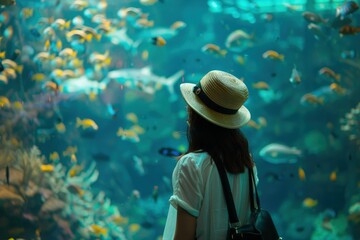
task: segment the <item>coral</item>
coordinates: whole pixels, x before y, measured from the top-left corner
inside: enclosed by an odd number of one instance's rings
[[[360,123],[359,125],[360,117],[360,101],[355,107],[350,109],[351,110],[347,113],[346,113],[344,117],[340,119],[341,129],[344,133],[346,133],[349,140],[355,144],[358,148],[359,150],[360,146],[360,138],[359,140],[360,132]]]
[[[315,220],[315,229],[311,237],[312,240],[324,239],[333,240],[353,240],[352,236],[348,234],[348,224],[346,216],[341,214],[331,219],[329,219],[325,221],[323,214],[319,214],[317,218]]]
[[[48,164],[36,146],[26,149],[3,137],[0,151],[4,154],[0,155],[0,205],[0,231],[5,238],[15,237],[29,239],[40,237],[44,239],[67,240],[84,238],[89,239],[107,239],[122,240],[126,239],[122,228],[117,220],[121,217],[118,208],[112,205],[110,199],[106,198],[103,192],[93,196],[91,185],[98,180],[99,173],[94,162],[86,169],[74,176],[69,173],[70,171],[59,162],[52,162],[53,171],[43,171],[41,166]],[[96,227],[104,230],[100,232],[94,231]]]

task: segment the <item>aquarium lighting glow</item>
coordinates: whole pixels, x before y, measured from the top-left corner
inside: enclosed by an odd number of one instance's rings
[[[260,0],[256,1],[256,0],[251,1],[239,0],[208,0],[208,4],[210,12],[217,13],[223,13],[231,15],[235,18],[240,18],[240,14],[244,14],[244,13],[249,12],[253,14],[260,13],[270,13],[285,12],[289,11],[287,6],[291,5],[292,6],[297,8],[297,11],[305,11],[308,6],[308,0]],[[311,4],[313,4],[313,11],[324,11],[333,10],[344,3],[344,0],[313,0]]]

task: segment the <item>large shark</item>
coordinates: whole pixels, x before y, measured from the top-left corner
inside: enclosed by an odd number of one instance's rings
[[[168,40],[174,37],[178,34],[179,30],[176,28],[168,27],[170,28],[161,27],[146,29],[140,31],[129,35],[128,33],[128,29],[124,27],[108,33],[107,32],[106,37],[110,39],[111,43],[115,45],[121,45],[126,51],[130,51],[133,55],[137,53],[138,47],[141,43],[146,42],[151,43],[152,39],[160,36],[167,40]]]
[[[175,83],[184,75],[184,71],[180,70],[171,76],[167,78],[162,76],[158,76],[153,73],[152,72],[150,67],[146,67],[142,68],[135,68],[115,70],[108,73],[107,77],[107,81],[114,80],[117,82],[130,88],[139,89],[145,92],[150,94],[154,94],[156,90],[157,90],[159,86],[165,86],[168,90],[170,94],[170,100],[174,101],[177,99],[177,95],[175,94],[174,87]]]
[[[86,75],[83,75],[77,78],[71,78],[59,84],[60,92],[66,95],[79,96],[84,94],[88,95],[94,93],[101,96],[102,102],[106,105],[106,109],[109,114],[114,117],[116,116],[117,112],[113,107],[113,102],[112,97],[113,91],[107,91],[108,88],[114,89],[111,84],[113,83],[118,83],[130,88],[144,91],[146,93],[153,94],[157,91],[159,87],[164,86],[167,88],[170,94],[170,101],[174,101],[178,98],[174,90],[174,85],[178,79],[179,79],[183,76],[184,72],[181,70],[168,78],[156,75],[152,73],[150,67],[146,67],[138,69],[133,69],[135,68],[115,70],[108,72],[106,78],[100,81],[92,80]]]

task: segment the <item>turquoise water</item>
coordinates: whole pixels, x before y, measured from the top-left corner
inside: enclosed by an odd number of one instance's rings
[[[241,130],[247,135],[259,176],[259,190],[262,207],[270,211],[281,236],[287,240],[316,239],[360,239],[360,188],[359,133],[360,99],[359,22],[359,11],[354,9],[352,14],[336,17],[336,8],[341,7],[344,1],[197,1],[186,3],[179,1],[56,0],[52,1],[17,0],[16,4],[0,0],[0,29],[1,33],[0,52],[0,208],[0,239],[161,239],[168,208],[168,200],[172,192],[171,177],[177,158],[166,155],[164,147],[181,153],[187,150],[186,126],[186,107],[179,90],[181,82],[197,83],[208,71],[216,69],[228,72],[243,80],[248,87],[250,95],[245,105],[251,111],[252,121]],[[345,26],[353,26],[352,33],[346,32]],[[306,19],[305,12],[310,12],[311,16]]]

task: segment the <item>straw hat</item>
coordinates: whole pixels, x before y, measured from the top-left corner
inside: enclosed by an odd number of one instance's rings
[[[188,105],[195,111],[203,117],[216,125],[226,128],[233,129],[238,128],[246,124],[250,120],[251,116],[249,110],[243,105],[248,97],[248,90],[243,81],[228,73],[222,71],[214,70],[209,72],[202,78],[198,84],[184,83],[180,85],[180,89],[183,96]]]

